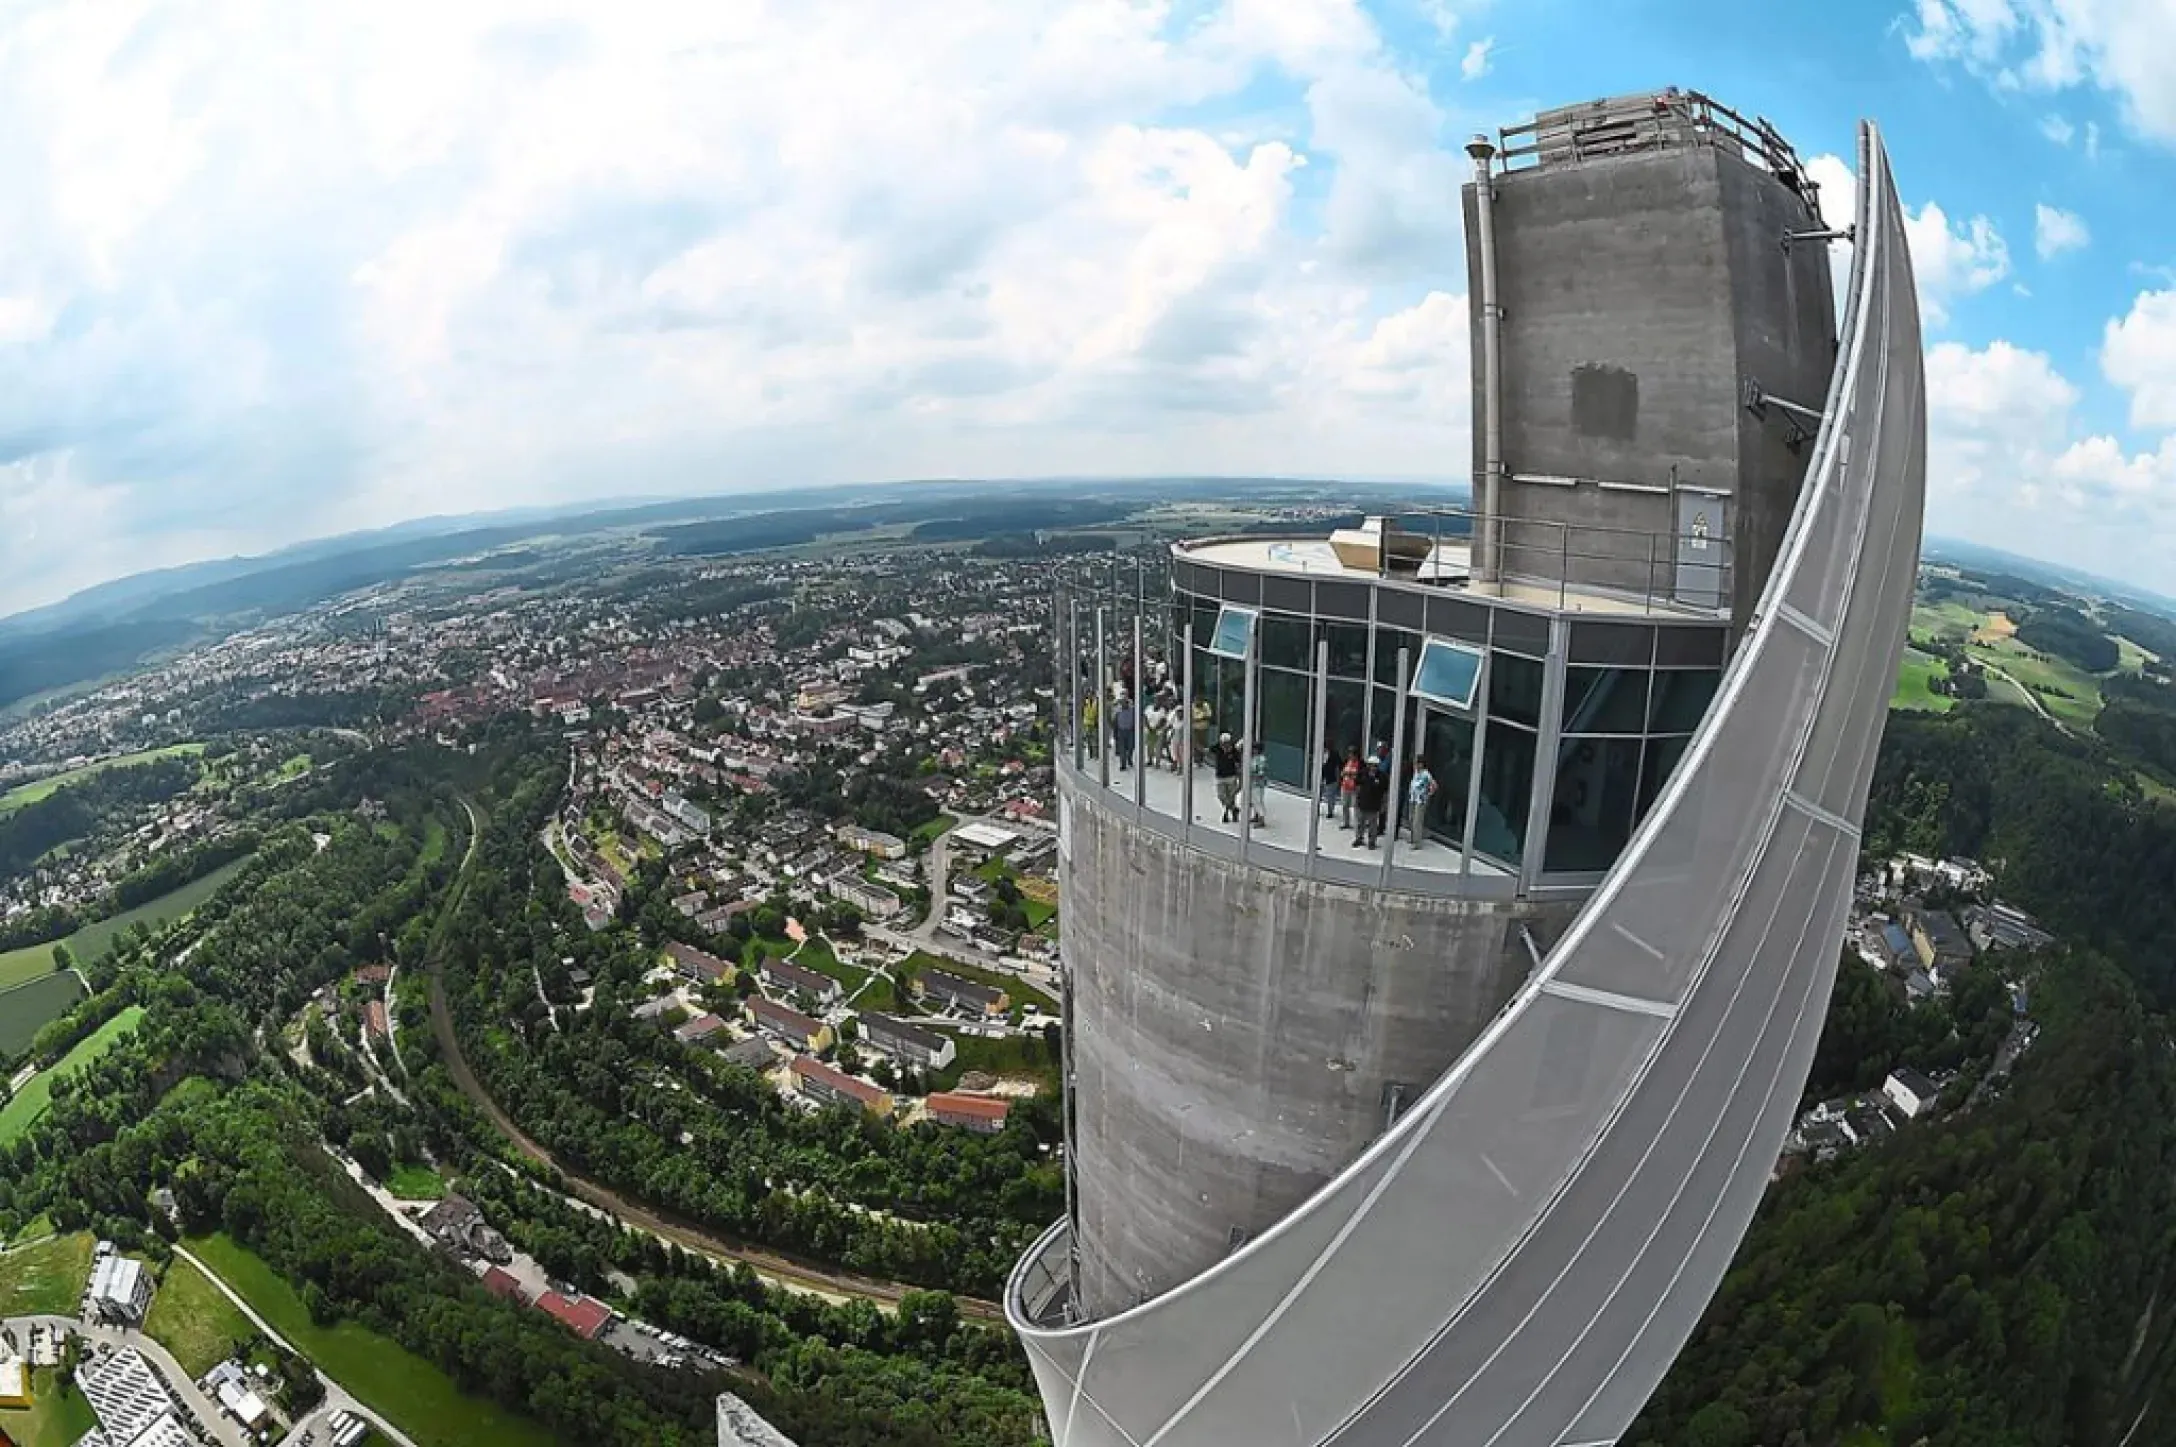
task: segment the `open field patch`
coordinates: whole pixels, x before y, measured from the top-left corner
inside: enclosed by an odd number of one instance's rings
[[[0,1317],[39,1315],[75,1316],[91,1271],[95,1240],[88,1232],[56,1237],[0,1255]]]
[[[178,744],[120,756],[56,774],[18,786],[0,795],[0,817],[48,797],[58,790],[110,769],[138,765],[172,757],[201,755],[206,745],[198,742]]]
[[[86,995],[87,991],[74,973],[49,973],[27,982],[0,989],[0,1057],[13,1058],[25,1052],[43,1027],[63,1015]]]
[[[0,1109],[0,1146],[6,1146],[31,1126],[49,1107],[54,1084],[99,1059],[139,1026],[145,1012],[143,1006],[130,1006],[73,1048],[51,1068],[40,1072]]]

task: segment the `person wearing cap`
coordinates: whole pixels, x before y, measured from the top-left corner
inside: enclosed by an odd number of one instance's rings
[[[1241,782],[1241,750],[1227,730],[1222,733],[1210,752],[1218,799],[1223,809],[1223,822],[1236,823],[1239,818],[1238,800]]]

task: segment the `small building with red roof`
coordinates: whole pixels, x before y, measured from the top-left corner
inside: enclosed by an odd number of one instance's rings
[[[951,1092],[941,1092],[928,1096],[926,1104],[930,1118],[942,1124],[956,1126],[983,1134],[996,1134],[1003,1129],[1009,1116],[1010,1100],[1002,1097],[993,1097]]]

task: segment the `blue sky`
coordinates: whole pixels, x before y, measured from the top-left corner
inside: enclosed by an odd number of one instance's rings
[[[639,0],[559,7],[505,1],[25,0],[0,9],[0,613],[127,572],[420,516],[524,504],[908,477],[1262,472],[1429,479],[1467,470],[1467,307],[1456,198],[1465,138],[1552,104],[1678,83],[1775,120],[1842,204],[1856,118],[1881,121],[1907,205],[1929,333],[1931,529],[2176,590],[2176,93],[2156,58],[2176,54],[2176,0],[1896,0],[1721,13],[1695,3],[1482,3],[1478,0]]]

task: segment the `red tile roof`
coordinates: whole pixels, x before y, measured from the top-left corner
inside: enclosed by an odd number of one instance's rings
[[[986,1122],[1001,1122],[1007,1119],[1011,1103],[1009,1099],[947,1092],[931,1094],[927,1100],[927,1107],[931,1115],[940,1119],[951,1117]]]
[[[380,999],[370,999],[365,1006],[366,1028],[374,1035],[380,1038],[389,1038],[389,1024],[385,1004]]]
[[[502,1298],[527,1303],[526,1292],[518,1280],[510,1273],[497,1266],[489,1266],[480,1279],[485,1289]]]
[[[551,1316],[585,1339],[594,1339],[612,1319],[612,1311],[603,1304],[585,1296],[568,1298],[556,1292],[546,1292],[534,1302],[538,1309]]]

